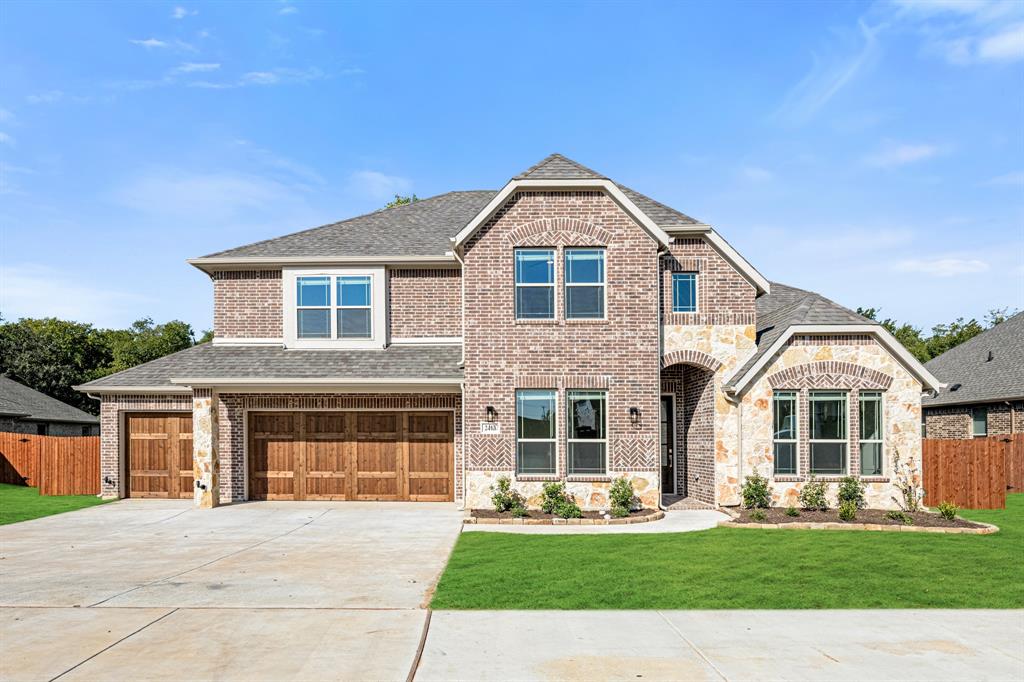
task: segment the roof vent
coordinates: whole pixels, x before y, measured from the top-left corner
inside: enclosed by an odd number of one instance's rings
[[[993,360],[994,356],[993,350],[989,350],[987,355],[986,362],[989,362]]]
[[[956,384],[952,384],[949,388],[949,391],[953,392],[958,390],[962,387],[960,383],[954,383]]]

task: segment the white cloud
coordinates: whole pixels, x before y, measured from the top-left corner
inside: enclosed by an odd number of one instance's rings
[[[379,201],[392,198],[396,194],[401,194],[408,191],[412,183],[406,178],[370,170],[363,170],[351,174],[349,178],[349,190],[372,200]]]
[[[183,19],[188,16],[193,16],[198,14],[198,10],[189,10],[184,7],[180,6],[175,6],[170,16],[174,19],[179,20]]]
[[[977,49],[977,58],[981,61],[1013,61],[1024,59],[1024,23],[1018,23],[1001,32],[987,37],[981,40]]]
[[[5,122],[12,121],[15,117],[13,113],[6,109],[0,108],[0,122]]]
[[[270,85],[278,83],[280,79],[276,73],[272,72],[249,72],[242,76],[242,83],[261,85]]]
[[[51,90],[29,95],[26,97],[26,101],[31,104],[46,104],[55,103],[59,101],[63,98],[64,94],[61,90]]]
[[[979,259],[970,259],[951,257],[941,257],[928,259],[908,259],[900,261],[894,264],[893,269],[899,272],[914,273],[935,277],[951,277],[961,275],[981,273],[991,269],[988,263]]]
[[[179,40],[175,40],[170,42],[152,37],[147,39],[133,39],[129,41],[133,44],[141,46],[147,49],[167,49],[172,48],[178,51],[191,52],[197,52],[196,48],[192,45],[186,42]]]
[[[922,161],[935,156],[940,152],[939,148],[933,145],[923,144],[889,143],[880,150],[864,158],[864,162],[871,167],[888,168],[905,165],[911,163]]]
[[[774,178],[774,174],[770,171],[761,167],[749,165],[745,165],[740,170],[741,177],[749,181],[757,183],[766,182],[771,180]]]
[[[112,325],[143,303],[154,299],[134,293],[91,286],[89,277],[70,274],[66,271],[30,263],[24,263],[0,267],[0,308],[5,318],[12,319],[23,317],[56,317],[64,319],[88,321],[103,326]]]
[[[266,71],[253,71],[243,74],[238,80],[221,82],[205,80],[188,82],[189,87],[212,89],[229,89],[250,86],[269,86],[291,84],[303,84],[326,78],[326,74],[320,70],[314,67],[303,69],[285,68],[281,67]]]
[[[886,20],[918,33],[922,38],[922,53],[943,57],[949,63],[960,66],[989,63],[1012,62],[1024,59],[1024,4],[1017,0],[896,0],[890,3],[879,5]]]
[[[15,146],[15,140],[8,134],[0,131],[0,144],[4,144],[10,146]]]
[[[180,65],[172,70],[171,73],[189,73],[210,72],[220,69],[221,65],[218,63],[195,63],[187,62]]]
[[[169,43],[155,38],[151,38],[147,39],[134,39],[130,40],[131,43],[137,45],[142,46],[148,49],[157,48],[164,48],[169,47]]]
[[[813,66],[806,76],[788,92],[776,113],[776,117],[786,123],[797,124],[805,123],[815,116],[831,99],[856,78],[858,74],[873,62],[878,52],[878,43],[877,36],[882,27],[871,28],[862,20],[858,20],[860,45],[851,53],[849,48],[842,50],[843,54],[835,55],[823,59],[812,53]]]
[[[297,13],[299,11],[297,7],[291,5],[287,5],[278,10],[278,14],[283,15],[288,15]]]
[[[1016,171],[994,177],[985,183],[984,184],[995,186],[1024,186],[1024,171]]]

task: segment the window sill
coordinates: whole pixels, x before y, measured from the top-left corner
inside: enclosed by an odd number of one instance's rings
[[[547,475],[531,475],[517,474],[515,478],[516,482],[553,482],[562,480],[561,477],[555,474]]]
[[[892,482],[890,478],[886,476],[862,476],[858,478],[861,482],[868,483],[887,483]]]
[[[776,482],[802,482],[806,480],[805,477],[796,475],[788,474],[783,474],[781,475],[774,475],[772,479]]]
[[[783,475],[773,475],[771,479],[775,482],[784,483],[805,482],[809,480],[807,477],[798,475],[785,474]],[[888,483],[892,480],[887,476],[858,476],[855,478],[864,483]],[[842,481],[846,476],[834,475],[815,475],[815,481],[830,483]]]
[[[571,475],[566,478],[566,481],[571,483],[576,482],[612,482],[612,477],[605,475]]]
[[[599,325],[604,324],[609,324],[610,320],[606,318],[567,318],[564,323],[572,325],[579,324],[595,324]]]
[[[513,324],[520,325],[558,325],[559,321],[556,319],[515,319]]]

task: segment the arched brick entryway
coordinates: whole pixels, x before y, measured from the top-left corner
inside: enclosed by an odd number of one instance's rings
[[[671,409],[675,418],[670,421],[673,467],[662,466],[662,493],[683,495],[714,505],[715,487],[714,432],[715,410],[715,374],[722,364],[710,356],[696,351],[677,351],[664,356],[661,377],[663,410]],[[664,466],[667,453],[664,438],[662,442],[661,460]],[[675,482],[674,488],[667,477],[670,470]],[[671,398],[671,408],[664,403],[666,396]]]

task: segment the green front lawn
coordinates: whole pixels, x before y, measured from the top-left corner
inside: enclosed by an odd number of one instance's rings
[[[564,535],[552,536],[472,532],[461,534],[430,606],[436,609],[653,609],[956,608],[1024,608],[1024,494],[1008,495],[1006,510],[962,512],[964,517],[998,525],[1002,532],[985,536],[879,532],[718,529],[700,532],[673,534]]]
[[[106,502],[92,495],[60,496],[40,496],[37,488],[5,484],[0,484],[0,525],[8,524],[76,510]]]

